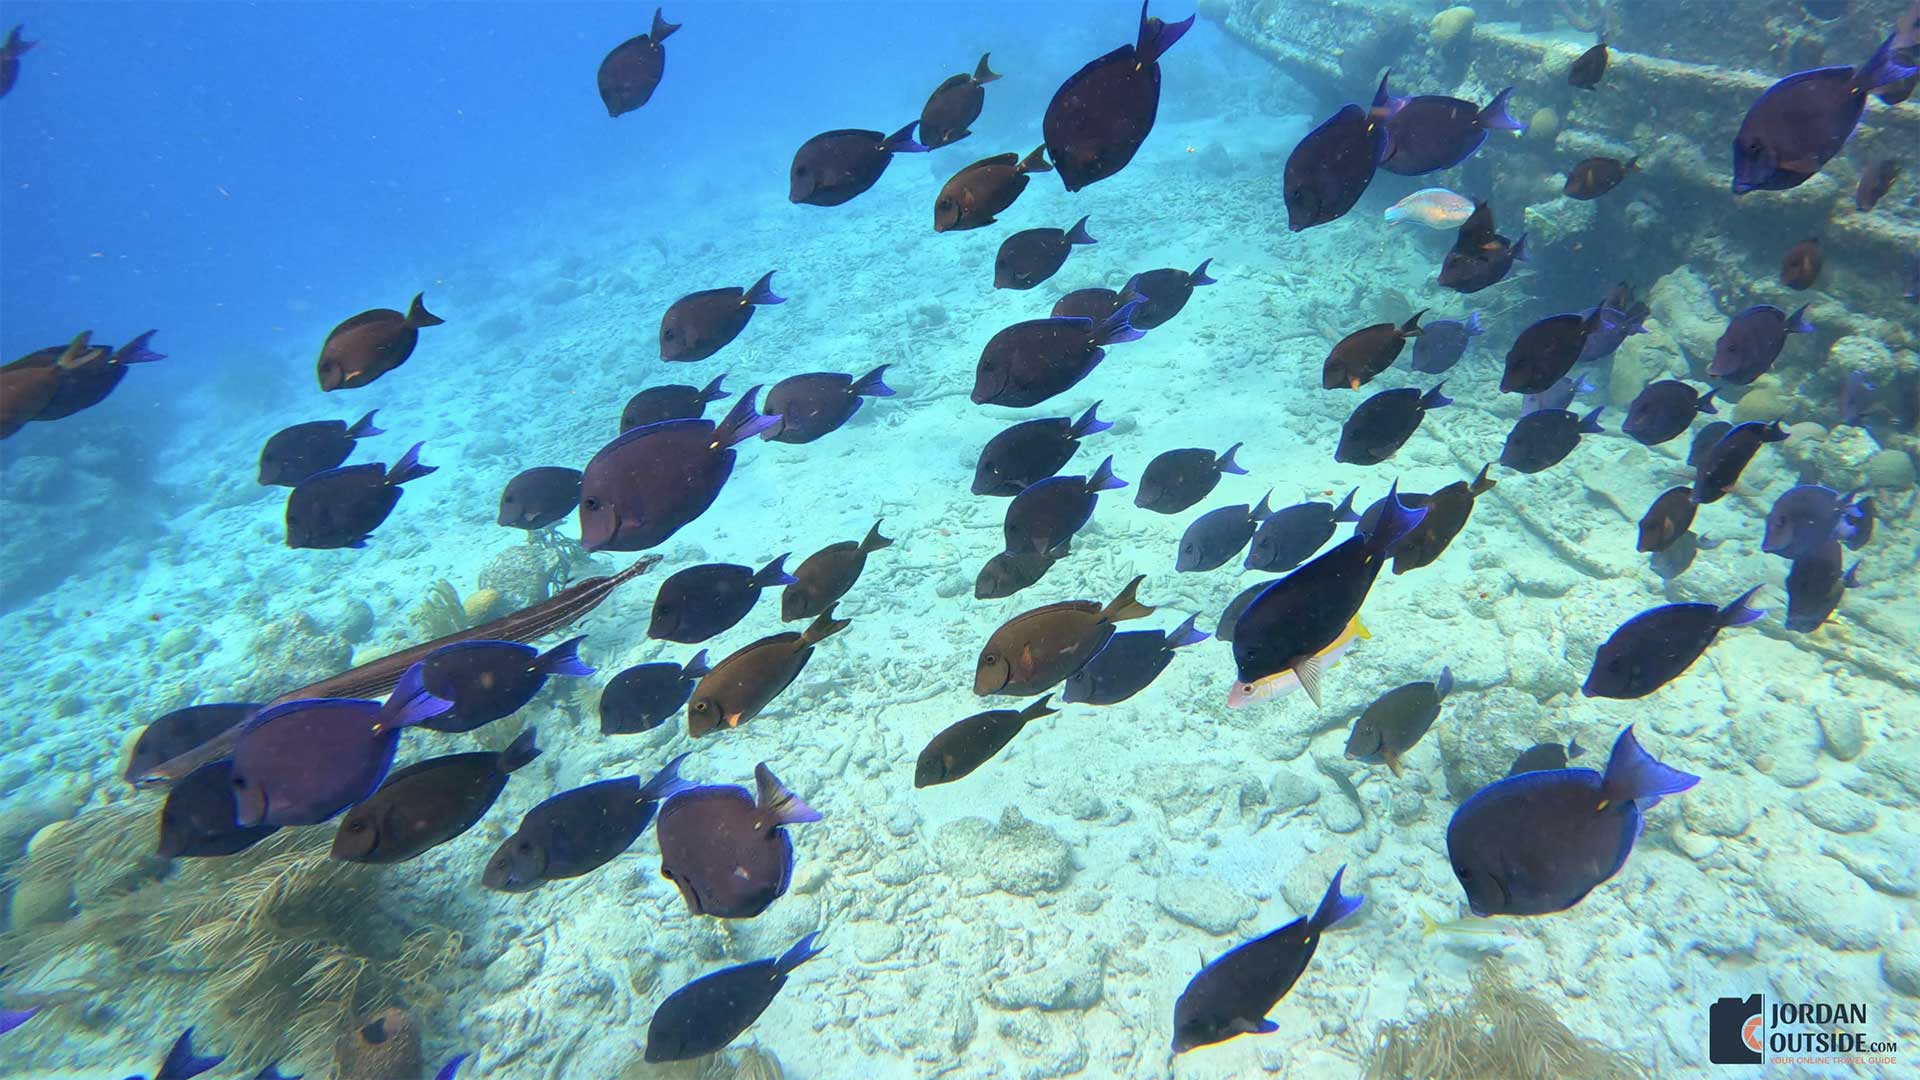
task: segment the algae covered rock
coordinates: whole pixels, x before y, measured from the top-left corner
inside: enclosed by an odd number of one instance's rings
[[[1177,921],[1217,936],[1229,933],[1242,922],[1253,917],[1257,910],[1253,902],[1217,878],[1162,877],[1156,885],[1155,902],[1160,909]]]
[[[935,832],[935,856],[947,871],[961,877],[972,878],[990,888],[1018,896],[1031,896],[1064,888],[1073,872],[1073,859],[1067,843],[1052,829],[1028,819],[1016,808],[1008,806],[996,824],[975,816],[952,821]]]
[[[268,701],[284,693],[338,674],[352,666],[353,646],[346,638],[329,631],[304,611],[267,623],[256,636],[250,651],[259,660],[254,670],[235,687],[235,700]]]
[[[1898,449],[1886,448],[1871,455],[1861,464],[1861,473],[1866,485],[1874,488],[1902,492],[1914,488],[1916,481],[1916,469],[1911,456]]]
[[[1694,366],[1704,370],[1714,355],[1716,344],[1726,326],[1726,316],[1720,311],[1708,282],[1700,274],[1688,267],[1681,267],[1658,279],[1649,292],[1647,301],[1652,316],[1682,350]]]
[[[1792,402],[1789,396],[1771,376],[1763,376],[1736,402],[1731,419],[1734,423],[1757,422],[1770,422],[1788,417],[1792,410]]]
[[[1456,45],[1465,45],[1471,40],[1476,14],[1471,6],[1460,5],[1445,9],[1434,15],[1429,25],[1429,38],[1436,49],[1444,49]]]
[[[73,913],[73,896],[70,883],[62,878],[30,876],[16,882],[9,898],[7,928],[14,931],[33,926],[66,921]]]

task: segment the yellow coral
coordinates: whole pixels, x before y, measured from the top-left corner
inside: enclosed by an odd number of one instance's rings
[[[1463,43],[1470,38],[1475,20],[1475,12],[1472,7],[1462,5],[1446,9],[1433,16],[1430,25],[1430,37],[1436,48],[1444,49],[1460,38]]]
[[[501,593],[495,588],[480,588],[466,597],[462,606],[469,623],[475,625],[488,620],[500,605]]]
[[[1537,141],[1550,143],[1556,138],[1560,128],[1560,119],[1556,111],[1551,108],[1543,107],[1536,110],[1531,116],[1526,134],[1530,138]]]

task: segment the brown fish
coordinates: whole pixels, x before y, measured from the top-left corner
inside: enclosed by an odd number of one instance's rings
[[[3,44],[0,44],[0,97],[4,97],[14,86],[18,78],[19,66],[19,58],[34,47],[39,42],[26,40],[22,36],[24,25],[16,25],[8,33]]]
[[[957,73],[944,80],[930,96],[923,108],[919,125],[920,142],[931,150],[950,145],[971,134],[969,127],[981,113],[984,101],[984,85],[1002,77],[989,68],[989,54],[983,54],[972,74]]]
[[[1781,263],[1780,280],[1782,284],[1796,291],[1807,290],[1817,281],[1823,266],[1824,258],[1821,243],[1818,237],[1811,237],[1796,244],[1788,250]]]
[[[993,223],[997,214],[1009,208],[1028,185],[1032,173],[1052,172],[1043,145],[1022,159],[1010,152],[977,161],[963,168],[945,183],[936,201],[934,222],[935,232],[959,231],[977,228]]]
[[[1691,499],[1692,491],[1691,486],[1676,486],[1657,497],[1639,522],[1636,550],[1640,552],[1657,552],[1664,551],[1690,530],[1698,505]]]
[[[1488,479],[1489,464],[1482,468],[1472,482],[1456,481],[1428,495],[1423,503],[1427,513],[1393,548],[1392,573],[1398,575],[1430,565],[1443,553],[1466,525],[1477,497],[1496,486],[1496,482]],[[1403,496],[1403,501],[1411,502],[1409,497]]]
[[[977,713],[951,725],[935,735],[918,755],[913,785],[916,789],[960,780],[996,756],[1029,722],[1059,712],[1050,706],[1051,696],[1047,694],[1020,710],[1006,709]]]
[[[663,76],[665,60],[662,42],[682,25],[664,21],[661,9],[656,8],[649,32],[629,39],[612,49],[603,60],[597,74],[598,90],[611,118],[639,108],[648,102]]]
[[[406,314],[390,309],[370,309],[339,323],[327,336],[317,365],[319,384],[322,391],[363,387],[404,363],[416,347],[418,328],[440,325],[445,321],[425,310],[422,293],[415,295]]]
[[[509,775],[541,755],[534,728],[527,728],[502,752],[485,751],[453,754],[420,761],[392,773],[371,796],[348,811],[341,820],[331,848],[331,857],[344,861],[374,864],[405,862],[466,832],[486,814],[507,785]]]
[[[976,695],[1031,695],[1043,693],[1066,679],[1100,652],[1115,631],[1115,623],[1147,616],[1155,609],[1139,602],[1135,594],[1144,577],[1136,576],[1112,602],[1102,607],[1093,602],[1077,600],[1048,605],[1016,615],[993,632],[977,660],[974,688]]]
[[[84,369],[107,355],[108,349],[91,346],[91,330],[80,333],[51,363],[45,362],[48,350],[42,350],[0,368],[0,439],[10,437],[28,422],[37,419],[57,395],[68,373]]]
[[[895,542],[879,533],[880,522],[876,521],[862,541],[844,541],[831,544],[810,556],[794,571],[795,581],[785,587],[782,596],[782,621],[790,621],[817,617],[826,611],[852,587],[861,575],[868,554],[891,545]]]
[[[776,697],[788,687],[808,663],[817,643],[851,625],[848,620],[834,620],[831,605],[803,632],[785,632],[758,639],[725,658],[700,680],[687,705],[687,733],[692,739],[723,728],[732,729],[751,721]]]
[[[1607,68],[1610,56],[1607,44],[1601,41],[1587,50],[1573,62],[1568,71],[1568,83],[1576,88],[1587,90],[1595,90],[1602,79]]]
[[[1323,366],[1323,389],[1347,388],[1356,390],[1390,367],[1403,350],[1406,339],[1420,335],[1419,319],[1427,312],[1425,308],[1397,327],[1391,323],[1375,324],[1349,334],[1333,347]]]
[[[1580,162],[1569,171],[1563,189],[1564,195],[1579,200],[1592,200],[1608,193],[1624,181],[1628,174],[1639,171],[1637,156],[1624,163],[1609,157],[1590,157]]]
[[[1868,164],[1862,171],[1856,194],[1856,208],[1863,213],[1874,209],[1880,199],[1886,195],[1903,171],[1898,162],[1891,159],[1879,159]]]

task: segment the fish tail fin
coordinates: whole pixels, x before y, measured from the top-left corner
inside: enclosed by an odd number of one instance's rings
[[[777,557],[750,578],[750,584],[762,588],[790,585],[796,583],[798,579],[784,570],[784,562],[792,553],[788,552]]]
[[[822,815],[803,801],[782,783],[763,762],[755,766],[756,806],[768,814],[773,825],[783,825],[816,822],[822,820]]]
[[[1216,284],[1218,280],[1207,273],[1212,260],[1210,256],[1197,266],[1189,275],[1189,284],[1195,287]]]
[[[280,1061],[273,1061],[264,1066],[253,1078],[253,1080],[300,1080],[298,1076],[290,1078],[279,1072]],[[438,1076],[435,1080],[442,1080]]]
[[[1360,516],[1353,510],[1353,501],[1357,494],[1357,487],[1350,490],[1333,512],[1332,520],[1336,522],[1356,522],[1360,520]]]
[[[883,381],[885,373],[892,364],[881,364],[854,381],[849,388],[849,393],[855,396],[894,397],[895,391]]]
[[[914,131],[918,124],[916,119],[886,138],[884,146],[889,153],[917,153],[928,152],[928,148],[913,137]]]
[[[820,954],[823,950],[814,946],[820,934],[816,931],[802,938],[776,961],[774,967],[775,978],[783,978],[803,963]]]
[[[385,431],[374,426],[374,418],[378,409],[370,411],[348,427],[345,433],[349,439],[359,439],[384,434]]]
[[[415,725],[449,710],[453,704],[428,692],[424,686],[422,664],[416,662],[403,673],[378,714],[375,723],[376,730],[390,730]]]
[[[1783,422],[1776,420],[1768,425],[1762,432],[1762,442],[1776,442],[1788,440],[1790,433],[1786,431]]]
[[[1364,896],[1342,894],[1340,888],[1346,867],[1342,865],[1336,872],[1309,924],[1312,931],[1319,932],[1331,928],[1354,914],[1364,902]]]
[[[24,25],[16,25],[9,32],[4,44],[5,53],[16,58],[31,50],[38,42],[34,40],[27,40],[22,36]]]
[[[1668,766],[1655,759],[1641,747],[1630,724],[1616,740],[1602,782],[1603,806],[1637,799],[1644,807],[1652,799],[1685,791],[1699,782],[1700,777]]]
[[[1127,487],[1127,482],[1115,476],[1112,469],[1112,456],[1108,455],[1099,465],[1087,481],[1087,491],[1094,492],[1117,489]]]
[[[1002,76],[990,69],[989,63],[990,53],[983,53],[972,76],[972,80],[977,86],[999,80]]]
[[[699,391],[699,395],[703,402],[712,402],[732,396],[730,392],[723,390],[723,382],[727,376],[723,373],[713,379]]]
[[[1089,217],[1084,215],[1066,232],[1065,237],[1069,245],[1087,245],[1096,244],[1097,240],[1087,232],[1086,227]]]
[[[1396,480],[1390,489],[1378,520],[1371,535],[1366,538],[1366,548],[1373,553],[1385,553],[1415,528],[1425,518],[1427,511],[1425,507],[1408,507],[1398,499]]]
[[[1272,489],[1263,495],[1259,503],[1249,511],[1249,517],[1255,522],[1261,522],[1272,516],[1274,512],[1270,504]]]
[[[1865,94],[1914,74],[1917,68],[1901,63],[1895,55],[1896,40],[1899,35],[1897,31],[1885,39],[1867,61],[1856,70],[1851,86],[1857,94]]]
[[[157,330],[150,330],[141,334],[115,352],[111,359],[112,363],[120,365],[153,362],[166,359],[166,354],[159,353],[148,347]]]
[[[1514,262],[1531,263],[1531,258],[1526,249],[1527,234],[1523,232],[1510,248],[1510,253]]]
[[[1421,336],[1424,332],[1419,323],[1420,319],[1426,314],[1428,309],[1423,309],[1417,312],[1399,327],[1399,333],[1402,338]]]
[[[690,750],[674,757],[661,768],[638,792],[638,800],[660,801],[694,786],[691,782],[684,780],[679,774],[679,769],[683,762],[692,754]]]
[[[225,1055],[200,1056],[195,1054],[192,1043],[194,1027],[186,1028],[172,1045],[157,1075],[169,1077],[189,1077],[208,1071],[225,1061]]]
[[[1142,67],[1154,63],[1172,47],[1193,25],[1196,16],[1190,16],[1178,22],[1168,23],[1147,14],[1148,3],[1143,0],[1140,24],[1136,41],[1136,64]]]
[[[543,751],[536,743],[537,733],[535,728],[529,727],[518,735],[498,756],[498,768],[503,773],[511,774],[540,756]]]
[[[1805,316],[1809,305],[1803,304],[1787,319],[1787,332],[1792,333],[1810,333],[1814,331],[1815,327]]]
[[[578,648],[586,637],[582,635],[566,640],[538,656],[534,664],[535,669],[543,675],[586,677],[593,675],[596,671],[578,656]]]
[[[1701,413],[1718,415],[1718,410],[1713,401],[1714,397],[1719,392],[1719,388],[1713,388],[1700,395],[1696,402],[1696,411]]]
[[[1047,694],[1030,703],[1017,714],[1023,724],[1047,716],[1057,714],[1059,710],[1051,707],[1052,694]]]
[[[1591,393],[1599,388],[1591,382],[1585,374],[1582,374],[1575,383],[1572,389],[1575,395]]]
[[[649,36],[651,40],[656,46],[673,33],[681,28],[682,24],[670,23],[665,20],[661,9],[657,7],[652,20]]]
[[[1842,583],[1843,587],[1848,589],[1859,588],[1858,571],[1863,560],[1856,559],[1843,576]]]
[[[1750,602],[1752,598],[1763,586],[1755,586],[1720,610],[1718,621],[1722,628],[1743,626],[1758,620],[1766,614],[1766,610],[1753,607]]]
[[[1217,471],[1224,474],[1239,475],[1248,475],[1248,470],[1238,464],[1235,458],[1235,453],[1245,444],[1237,442],[1216,457],[1215,467]]]
[[[834,605],[829,605],[802,633],[797,643],[799,648],[809,648],[850,626],[850,620],[838,619],[834,618]]]
[[[1598,418],[1604,410],[1604,405],[1593,409],[1582,418],[1579,428],[1582,433],[1601,433],[1606,430],[1599,424]]]
[[[1464,322],[1465,331],[1469,337],[1481,335],[1485,333],[1479,312],[1470,312]]]
[[[1639,156],[1635,155],[1626,162],[1623,169],[1624,172],[1629,173],[1640,172],[1641,170],[1638,164]]]
[[[859,545],[859,551],[864,554],[879,550],[890,546],[895,542],[893,538],[884,537],[880,532],[880,526],[884,519],[876,521]]]
[[[762,386],[756,385],[748,390],[735,405],[714,432],[715,448],[732,446],[776,426],[781,419],[780,415],[763,415],[758,412],[755,403]]]
[[[708,660],[708,650],[702,649],[691,658],[682,666],[681,677],[685,679],[697,679],[707,674],[712,670]]]
[[[1070,426],[1068,434],[1070,440],[1074,440],[1110,429],[1114,425],[1110,422],[1097,419],[1096,411],[1101,402],[1096,401]]]
[[[1454,686],[1454,679],[1449,665],[1444,667],[1435,681],[1435,686],[1438,697],[1443,699],[1450,695]]]
[[[1191,646],[1207,640],[1211,635],[1205,632],[1198,631],[1196,625],[1197,615],[1191,615],[1170,633],[1166,639],[1168,648],[1175,649]]]
[[[1017,174],[1045,173],[1053,171],[1053,165],[1047,160],[1046,149],[1044,144],[1035,149],[1017,163],[1015,170]]]
[[[1422,938],[1430,937],[1442,931],[1441,927],[1430,915],[1423,911],[1420,914],[1422,925]]]
[[[405,319],[407,325],[414,328],[430,327],[443,324],[445,320],[435,315],[426,309],[424,305],[424,292],[418,293],[411,301]]]
[[[449,1059],[435,1075],[434,1080],[454,1080],[461,1067],[471,1056],[471,1052],[462,1052]]]
[[[438,467],[425,465],[419,461],[419,452],[424,443],[415,443],[395,464],[388,469],[385,478],[386,485],[399,486],[437,471]]]
[[[1454,399],[1445,396],[1442,392],[1446,380],[1443,380],[1419,399],[1422,410],[1429,410],[1453,404]]]
[[[1145,575],[1138,575],[1130,581],[1116,597],[1096,617],[1102,622],[1117,622],[1140,618],[1150,615],[1156,609],[1140,602],[1137,598],[1137,589],[1144,580]]]
[[[1095,329],[1095,344],[1102,346],[1119,343],[1136,341],[1144,337],[1146,332],[1132,327],[1130,319],[1145,299],[1136,299],[1118,309]]]
[[[1481,109],[1476,119],[1479,126],[1489,130],[1503,130],[1524,133],[1527,125],[1513,116],[1509,110],[1509,99],[1514,88],[1509,86],[1499,92],[1486,106]]]
[[[1490,480],[1488,475],[1493,463],[1484,464],[1475,479],[1469,485],[1469,494],[1476,497],[1498,485],[1496,481]]]
[[[741,305],[761,306],[783,304],[787,299],[774,293],[771,287],[771,279],[776,271],[769,271],[742,293]]]

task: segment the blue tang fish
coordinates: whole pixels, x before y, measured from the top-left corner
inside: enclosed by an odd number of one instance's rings
[[[216,1068],[226,1059],[226,1055],[199,1056],[194,1053],[191,1040],[194,1028],[185,1029],[172,1045],[161,1065],[154,1075],[152,1080],[187,1080]],[[146,1080],[143,1076],[137,1075],[126,1080]]]
[[[1725,628],[1748,625],[1767,613],[1748,604],[1760,587],[1756,586],[1722,609],[1708,603],[1673,603],[1650,609],[1631,618],[1597,648],[1594,664],[1581,692],[1586,696],[1627,700],[1644,697],[1685,672]]]
[[[573,637],[543,653],[531,646],[510,641],[478,640],[459,642],[434,650],[421,660],[423,686],[428,692],[451,703],[451,707],[423,721],[423,726],[442,732],[467,732],[513,713],[530,702],[552,676],[588,677],[596,671],[579,658],[577,650],[584,637]]]
[[[1350,102],[1303,138],[1290,154],[1283,170],[1283,197],[1288,213],[1289,230],[1295,232],[1337,220],[1351,210],[1372,181],[1389,143],[1385,124],[1391,100],[1387,88],[1387,76],[1383,75],[1370,110]]]
[[[661,805],[656,832],[663,876],[677,885],[691,913],[726,918],[750,918],[761,913],[787,891],[795,861],[792,842],[784,826],[819,821],[822,816],[786,788],[763,762],[755,767],[756,793],[734,785],[697,786],[673,795]]]
[[[1869,95],[1878,88],[1915,74],[1915,69],[1894,59],[1895,35],[1890,35],[1861,67],[1827,67],[1798,72],[1775,83],[1749,109],[1732,143],[1732,191],[1736,196],[1754,190],[1787,190],[1803,184],[1839,153],[1859,123]]]
[[[723,1049],[752,1025],[771,1004],[795,968],[818,955],[817,932],[808,934],[777,959],[766,959],[729,967],[696,979],[667,996],[649,1022],[644,1057],[647,1062],[677,1061],[700,1057]]]

